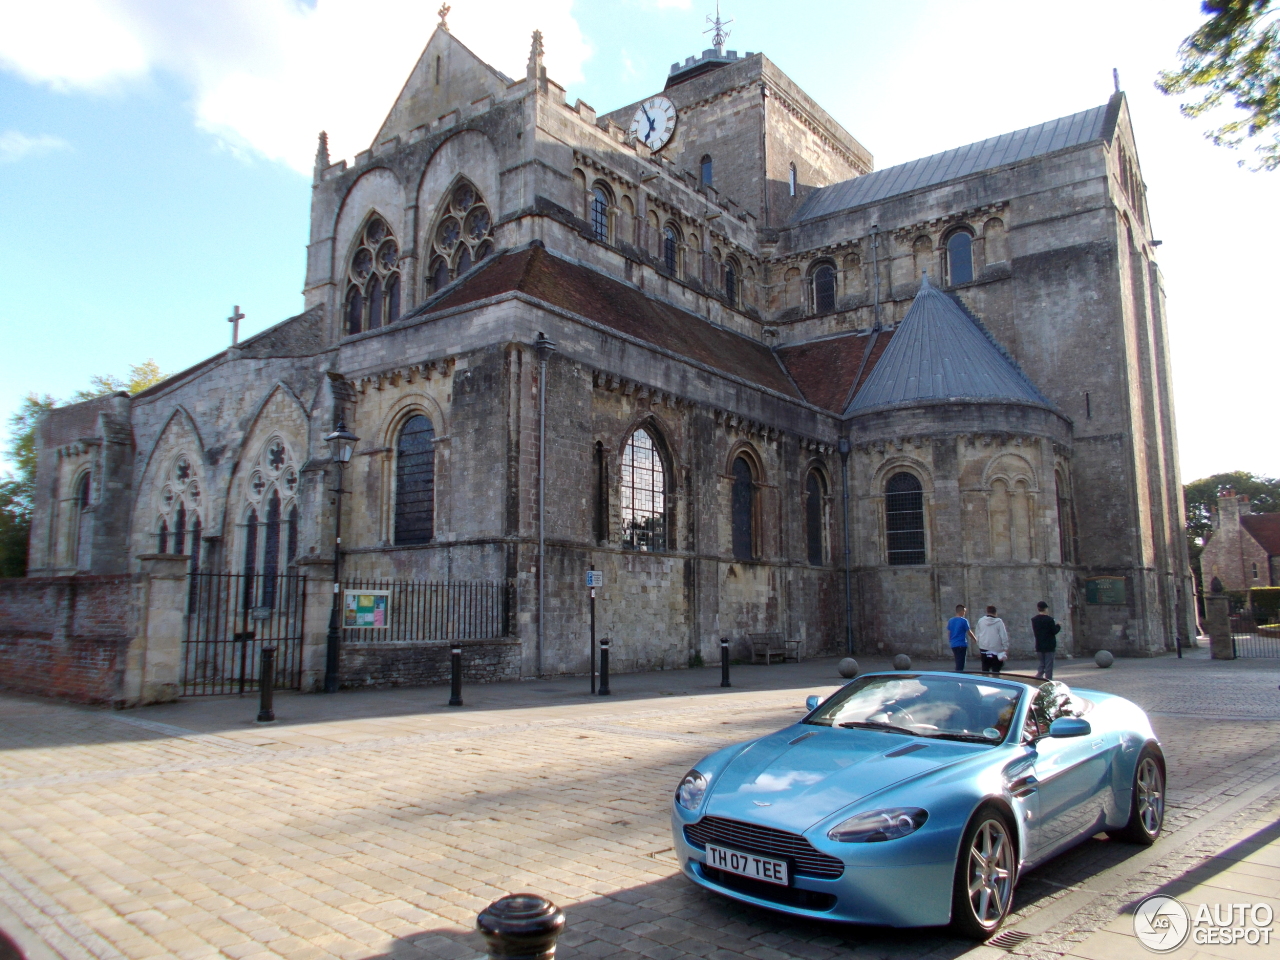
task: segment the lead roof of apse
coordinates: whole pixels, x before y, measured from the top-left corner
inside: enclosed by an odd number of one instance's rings
[[[1109,137],[1114,128],[1123,94],[1117,92],[1107,104],[1044,123],[887,168],[815,190],[807,196],[792,218],[792,223],[834,213],[1007,164]]]
[[[846,415],[886,408],[909,406],[936,401],[986,401],[1024,403],[1053,409],[1051,405],[981,325],[956,299],[932,286],[926,277],[908,312],[873,369],[848,406]]]

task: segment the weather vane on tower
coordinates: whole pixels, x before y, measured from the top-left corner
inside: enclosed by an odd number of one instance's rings
[[[709,32],[713,32],[713,46],[718,47],[722,47],[730,35],[729,31],[725,29],[733,20],[722,20],[720,16],[719,0],[717,0],[716,7],[716,14],[713,19],[710,15],[706,18],[708,23],[712,24],[712,28],[704,30],[704,34]]]

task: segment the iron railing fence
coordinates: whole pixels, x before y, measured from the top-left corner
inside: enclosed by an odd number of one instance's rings
[[[1254,618],[1247,615],[1231,615],[1230,620],[1233,648],[1236,658],[1280,658],[1280,631],[1273,628],[1259,626]]]
[[[307,578],[293,575],[196,572],[190,574],[186,639],[182,651],[181,695],[186,696],[241,694],[258,691],[261,650],[269,646],[276,648],[274,689],[295,689],[300,688]]]
[[[343,582],[343,590],[357,593],[361,590],[390,591],[385,627],[343,628],[344,642],[445,641],[468,639],[488,639],[503,637],[507,631],[508,591],[505,582],[471,581],[442,582],[403,581],[364,579]]]

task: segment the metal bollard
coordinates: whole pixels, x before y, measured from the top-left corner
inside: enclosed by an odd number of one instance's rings
[[[609,652],[611,640],[607,639],[602,639],[599,644],[600,648],[600,672],[599,695],[611,695],[609,684]]]
[[[477,928],[485,938],[489,960],[550,960],[555,956],[557,940],[566,925],[564,913],[547,899],[535,894],[506,895],[492,903],[477,916]]]
[[[730,678],[730,665],[729,642],[728,638],[722,638],[720,642],[721,646],[721,671],[722,675],[720,687],[731,687]]]
[[[454,646],[451,650],[451,692],[448,706],[457,707],[463,706],[462,693],[462,683],[461,646]]]
[[[274,722],[275,718],[273,708],[274,677],[274,665],[275,647],[264,647],[261,652],[259,685],[260,689],[260,702],[257,723],[263,723]]]

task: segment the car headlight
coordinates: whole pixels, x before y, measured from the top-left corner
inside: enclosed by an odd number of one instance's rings
[[[927,821],[928,813],[922,808],[891,808],[862,813],[844,821],[831,829],[827,835],[829,839],[841,842],[880,842],[904,837],[918,830]]]
[[[706,792],[709,779],[696,769],[692,769],[687,773],[678,786],[676,793],[676,800],[679,805],[690,811],[696,811],[700,805]]]

